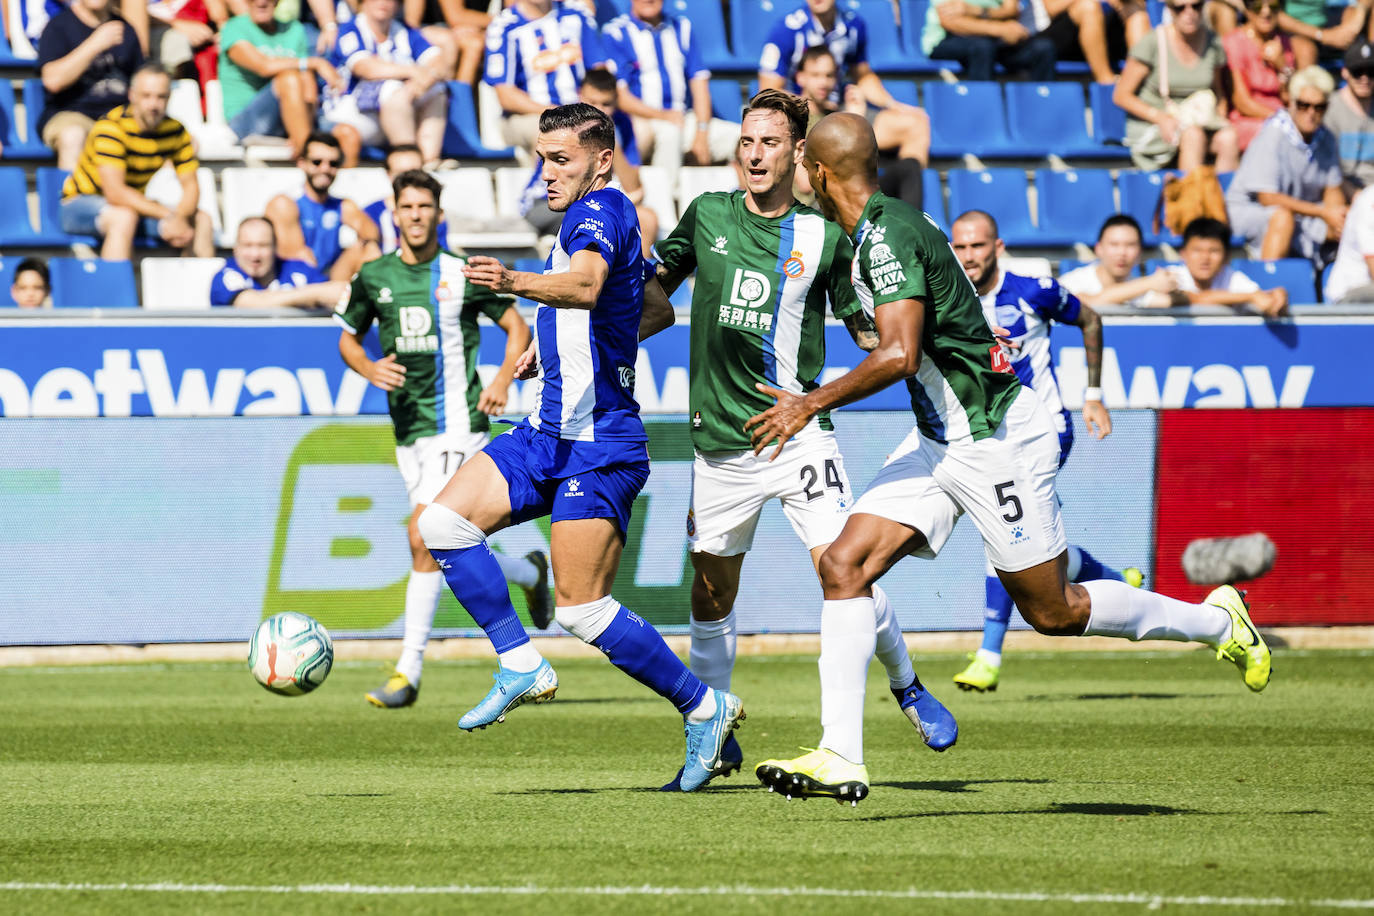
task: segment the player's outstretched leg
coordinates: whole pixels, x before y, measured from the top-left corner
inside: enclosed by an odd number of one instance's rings
[[[556,673],[529,640],[511,602],[505,579],[481,529],[445,506],[435,502],[421,514],[418,526],[425,543],[438,563],[455,596],[487,635],[498,655],[499,668],[494,676],[495,684],[482,701],[459,720],[459,727],[469,731],[503,721],[508,712],[526,702],[543,702],[554,697],[558,685]]]
[[[691,792],[705,783],[719,763],[723,747],[730,732],[745,716],[740,700],[732,694],[710,688],[692,673],[668,646],[654,627],[608,595],[594,601],[579,605],[559,606],[555,611],[557,622],[571,633],[604,653],[613,665],[671,702],[683,714],[686,743],[686,757],[679,784],[680,791]]]
[[[915,673],[896,617],[887,594],[876,584],[872,586],[875,610],[875,653],[886,669],[891,691],[898,702],[899,708],[915,727],[926,745],[937,751],[942,751],[952,746],[957,741],[958,727],[953,715],[931,694],[926,690]]]
[[[1000,678],[1000,668],[1003,645],[1014,603],[989,562],[986,567],[984,628],[980,647],[970,659],[970,664],[952,678],[962,691],[996,691]]]
[[[366,694],[367,701],[378,708],[402,708],[413,704],[417,699],[421,678],[424,654],[444,582],[441,571],[421,571],[412,569],[406,586],[404,618],[403,650],[395,671],[382,686]]]

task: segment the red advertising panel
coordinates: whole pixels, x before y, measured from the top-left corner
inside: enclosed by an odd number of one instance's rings
[[[1263,531],[1278,548],[1273,570],[1242,587],[1249,587],[1254,619],[1260,625],[1325,625],[1374,623],[1374,437],[1374,408],[1330,408],[1294,410],[1160,410],[1157,458],[1156,555],[1156,590],[1181,598],[1201,599],[1209,587],[1189,583],[1180,564],[1185,549],[1194,539],[1239,536]]]

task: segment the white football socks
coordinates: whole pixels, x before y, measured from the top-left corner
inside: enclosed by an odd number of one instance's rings
[[[1218,607],[1206,604],[1192,604],[1111,580],[1095,580],[1081,584],[1089,593],[1091,601],[1090,617],[1084,635],[1098,635],[1120,637],[1132,640],[1154,639],[1178,641],[1194,641],[1216,646],[1229,635],[1231,624],[1228,612]]]
[[[821,686],[821,719],[823,731],[820,747],[834,752],[855,764],[863,763],[862,730],[867,669],[875,651],[876,637],[874,598],[824,600],[821,615],[821,653],[818,662]]]
[[[509,556],[499,551],[493,550],[492,552],[507,582],[525,588],[531,588],[538,582],[538,569],[527,559]]]
[[[736,614],[732,610],[725,618],[715,621],[700,621],[694,618],[690,620],[691,642],[689,656],[689,667],[693,674],[710,687],[729,692],[731,685],[731,678],[737,650]]]
[[[913,666],[904,640],[902,631],[886,593],[876,584],[872,587],[876,622],[876,655],[885,668],[891,688],[902,690],[911,685],[915,678]]]
[[[412,686],[418,686],[422,674],[423,658],[444,583],[442,571],[423,572],[412,569],[407,582],[405,597],[403,651],[396,670],[405,675]]]

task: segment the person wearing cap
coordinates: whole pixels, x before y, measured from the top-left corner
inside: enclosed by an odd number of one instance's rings
[[[1347,196],[1352,196],[1361,188],[1374,184],[1374,45],[1362,39],[1351,46],[1345,53],[1341,75],[1346,84],[1332,95],[1323,123],[1338,139],[1342,168],[1346,181]]]

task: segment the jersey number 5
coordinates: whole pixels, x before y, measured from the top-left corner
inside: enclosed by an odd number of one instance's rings
[[[820,498],[825,494],[817,490],[812,489],[822,478],[822,473],[814,466],[802,466],[800,474],[804,495],[808,502]],[[844,486],[834,459],[825,459],[823,467],[823,473],[824,487],[844,492]]]

